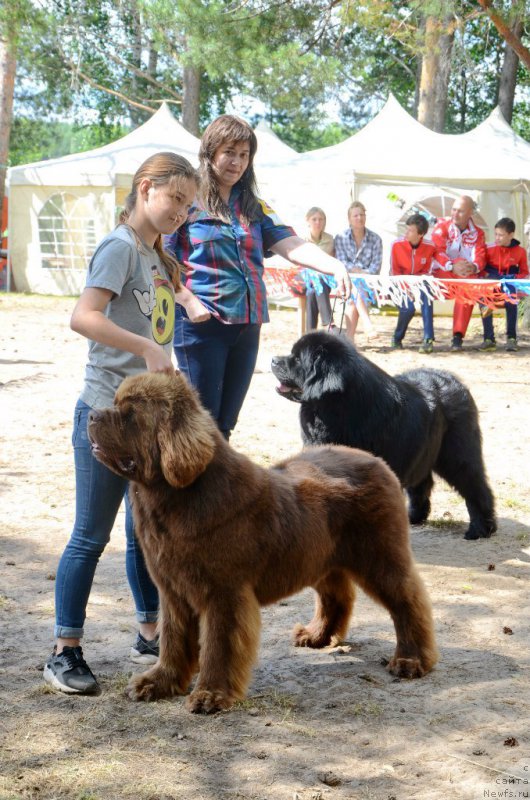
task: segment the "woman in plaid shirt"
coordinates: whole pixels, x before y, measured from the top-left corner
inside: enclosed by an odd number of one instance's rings
[[[201,302],[211,315],[206,322],[192,322],[177,298],[174,341],[174,349],[180,369],[198,390],[203,404],[210,410],[224,436],[228,439],[235,425],[252,377],[258,352],[261,324],[269,321],[265,286],[263,280],[264,258],[275,253],[293,262],[336,277],[340,291],[349,295],[351,286],[347,271],[339,261],[296,235],[292,228],[283,224],[273,210],[257,196],[253,160],[258,146],[254,131],[246,122],[232,115],[222,115],[209,125],[202,137],[199,155],[201,186],[196,204],[192,207],[187,220],[175,235],[166,238],[166,246],[183,265],[183,283]]]
[[[379,274],[382,264],[382,241],[380,236],[366,227],[366,208],[360,201],[354,201],[348,209],[348,216],[349,228],[343,233],[335,236],[335,255],[346,267],[350,274]],[[354,288],[353,298],[348,303],[346,307],[346,325],[348,335],[353,341],[360,316],[362,319],[363,327],[368,340],[376,338],[376,336],[363,295],[359,290]]]

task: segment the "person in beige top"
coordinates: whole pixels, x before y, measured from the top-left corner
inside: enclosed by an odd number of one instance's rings
[[[306,319],[308,331],[316,329],[318,325],[318,318],[320,313],[321,324],[325,327],[332,329],[336,327],[333,320],[330,298],[330,287],[322,281],[322,289],[319,293],[313,288],[308,289],[306,295]],[[306,214],[306,219],[308,226],[308,234],[306,240],[315,244],[330,256],[335,256],[334,237],[325,231],[326,221],[326,215],[320,207],[311,207]]]

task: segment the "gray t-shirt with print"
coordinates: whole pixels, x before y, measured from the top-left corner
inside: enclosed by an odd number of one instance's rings
[[[121,328],[159,343],[171,357],[175,312],[175,299],[171,281],[155,250],[142,243],[127,226],[120,225],[99,244],[89,264],[86,287],[110,290],[114,294],[104,311],[105,316]],[[79,398],[92,408],[98,409],[112,405],[116,389],[125,377],[146,371],[146,364],[144,359],[131,353],[89,340],[88,362],[85,373],[85,383]]]

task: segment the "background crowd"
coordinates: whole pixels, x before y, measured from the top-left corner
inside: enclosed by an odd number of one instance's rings
[[[495,225],[494,243],[486,244],[484,232],[473,219],[475,204],[470,196],[464,195],[454,200],[450,217],[436,220],[430,241],[426,238],[429,228],[428,218],[417,212],[407,217],[405,234],[392,244],[390,259],[390,276],[426,276],[457,279],[507,279],[514,281],[529,277],[527,253],[515,236],[515,223],[508,217],[500,218]],[[351,204],[347,212],[349,227],[334,237],[325,231],[326,215],[322,208],[314,207],[307,212],[308,233],[307,239],[337,257],[346,267],[350,274],[380,274],[383,254],[381,236],[366,227],[366,208],[358,201]],[[317,328],[319,313],[322,325],[332,331],[337,330],[331,309],[329,288],[325,286],[309,287],[307,294],[307,329]],[[377,337],[370,319],[367,299],[355,283],[351,298],[346,305],[346,333],[353,341],[360,318],[368,340]],[[473,310],[473,303],[454,303],[451,350],[460,352]],[[429,297],[422,294],[420,305],[423,327],[423,341],[419,349],[420,353],[432,353],[435,340],[433,306]],[[415,303],[411,294],[399,307],[398,320],[391,343],[392,349],[400,349],[409,324],[415,313]],[[498,301],[506,313],[506,351],[517,351],[517,298]],[[492,308],[480,304],[483,327],[483,351],[496,350]]]

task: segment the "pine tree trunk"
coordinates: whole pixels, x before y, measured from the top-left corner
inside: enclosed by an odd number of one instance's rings
[[[418,114],[418,121],[432,130],[434,123],[434,113],[436,98],[436,91],[435,86],[436,76],[439,66],[439,58],[438,43],[440,35],[440,29],[439,22],[433,17],[427,17],[425,24],[425,39],[419,91]]]
[[[517,71],[519,63],[519,58],[517,54],[506,41],[504,59],[499,82],[499,88],[498,105],[504,117],[509,124],[512,120],[514,100],[517,76]],[[512,28],[513,33],[520,39],[523,31],[523,22],[517,21]]]
[[[419,106],[420,90],[421,79],[423,64],[423,58],[420,52],[417,56],[414,99],[413,112],[414,117],[418,119]]]
[[[448,89],[451,67],[451,57],[454,38],[455,24],[453,17],[442,20],[432,17],[428,17],[425,21],[425,29],[421,73],[419,88],[419,96],[417,120],[427,127],[438,132],[444,132]]]
[[[454,25],[451,20],[446,20],[446,27],[447,32],[442,34],[439,40],[439,66],[435,78],[435,104],[433,118],[433,130],[443,134],[445,128],[445,122],[448,99],[448,90],[451,71],[451,58],[454,39]]]
[[[182,124],[188,131],[196,136],[199,136],[199,115],[200,93],[200,72],[196,67],[190,66],[185,66],[183,73],[183,90],[182,113]]]
[[[131,62],[137,69],[141,69],[142,65],[143,31],[141,15],[137,0],[130,0],[129,12],[130,14],[130,30]],[[146,98],[145,82],[135,73],[131,72],[131,90],[133,99],[139,102],[145,102]],[[142,109],[132,106],[129,112],[133,126],[137,126],[144,122],[146,118],[146,113]]]
[[[12,117],[15,75],[16,71],[16,57],[15,36],[8,40],[0,38],[0,221],[2,217],[2,210],[5,191],[5,185]]]

